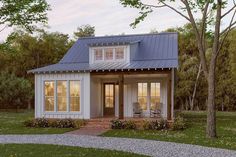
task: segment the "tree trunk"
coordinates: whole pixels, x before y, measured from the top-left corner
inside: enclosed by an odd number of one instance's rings
[[[201,72],[201,64],[199,64],[198,72],[197,75],[195,83],[193,92],[192,99],[190,103],[191,110],[194,110],[194,101],[196,94],[197,85]]]
[[[207,108],[207,131],[206,129],[207,135],[205,135],[209,138],[215,138],[216,136],[216,120],[215,103],[215,63],[214,65],[215,61],[211,62],[209,73],[208,80],[208,91]]]

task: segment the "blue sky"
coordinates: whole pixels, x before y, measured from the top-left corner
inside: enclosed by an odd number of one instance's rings
[[[119,2],[119,0],[48,0],[48,2],[51,6],[51,10],[48,14],[49,19],[48,24],[49,26],[48,31],[57,31],[72,35],[78,26],[88,24],[95,26],[96,32],[94,33],[98,36],[107,35],[115,35],[123,33],[127,34],[142,33],[148,33],[151,29],[155,29],[161,31],[172,27],[181,26],[187,22],[186,20],[171,10],[167,8],[162,8],[154,12],[147,17],[145,21],[140,24],[134,29],[128,25],[138,16],[138,10],[131,8],[124,8]],[[2,32],[1,31],[0,40],[4,40],[7,36],[13,29],[7,29]],[[153,3],[154,0],[145,0],[146,3]],[[224,22],[222,26],[224,28]],[[227,23],[228,19],[225,20]]]

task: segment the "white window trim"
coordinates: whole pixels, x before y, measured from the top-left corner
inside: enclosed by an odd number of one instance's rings
[[[89,62],[90,64],[97,63],[112,62],[129,62],[130,60],[130,46],[128,45],[123,45],[121,46],[111,46],[95,47],[90,47],[89,50]],[[124,59],[116,59],[115,56],[115,48],[124,48]],[[113,59],[111,60],[105,60],[105,49],[108,48],[112,48],[113,50]],[[95,62],[95,56],[94,58],[95,53],[94,50],[96,49],[102,49],[103,59],[101,60],[96,60]]]
[[[61,79],[53,80],[49,80],[45,79],[44,81],[43,79],[43,96],[42,94],[43,98],[43,112],[47,114],[53,113],[54,115],[55,113],[62,114],[70,113],[75,114],[80,114],[82,113],[82,109],[81,105],[82,101],[81,95],[82,87],[81,88],[82,80],[80,79],[75,79],[69,80]],[[70,98],[69,94],[70,89],[69,84],[70,81],[80,81],[80,111],[70,111]],[[68,110],[64,111],[57,111],[57,82],[60,81],[66,81],[67,87],[67,104],[66,109]],[[54,82],[54,111],[46,111],[45,108],[45,82]]]

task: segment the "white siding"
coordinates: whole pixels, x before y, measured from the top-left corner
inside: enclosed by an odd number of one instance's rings
[[[74,118],[89,119],[90,117],[90,73],[73,73],[69,74],[35,74],[35,117],[37,118],[41,117],[50,118]],[[56,80],[80,80],[81,85],[80,112],[45,112],[44,109],[44,81],[46,81],[47,80],[53,81]]]
[[[91,111],[90,111],[92,119],[94,117],[101,117],[102,115],[102,102],[101,104],[102,100],[102,86],[100,82],[100,79],[94,78],[95,79],[91,79],[91,87],[90,85],[91,91],[90,89],[91,93],[90,96],[91,94],[90,100],[91,104],[90,107]]]

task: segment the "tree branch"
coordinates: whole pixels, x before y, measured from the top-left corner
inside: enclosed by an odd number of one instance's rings
[[[189,17],[188,17],[173,7],[162,1],[159,2],[161,3],[165,6],[169,8],[177,13],[186,19],[190,22],[191,22]]]
[[[0,32],[1,32],[7,28],[8,26],[9,25],[5,25],[1,30],[0,28]]]
[[[223,18],[236,8],[236,4],[234,2],[234,6],[221,16],[221,20]]]
[[[205,52],[204,48],[202,42],[203,44],[201,36],[199,33],[199,30],[197,26],[194,18],[189,4],[187,0],[181,0],[181,1],[185,6],[189,16],[191,24],[194,30],[195,34],[196,37],[198,42],[197,41],[198,46],[200,59],[204,73],[204,74],[207,79],[208,75],[208,71],[206,59]]]
[[[204,8],[202,19],[202,25],[201,30],[202,28],[200,38],[202,42],[203,48],[205,51],[205,35],[206,23],[207,17],[208,9],[210,2],[209,0],[208,0]]]
[[[229,23],[229,26],[224,29],[220,34],[222,35],[226,33],[228,29],[232,28],[236,23],[236,20],[234,23],[233,21],[230,25]]]
[[[165,5],[155,5],[147,4],[140,2],[142,5],[149,7],[155,8],[159,8],[166,7]]]
[[[223,38],[217,51],[217,56],[219,53],[219,52],[223,45],[225,40],[227,37],[229,33],[232,29],[233,25],[235,25],[236,24],[236,20],[234,23],[233,20],[234,22],[234,18],[236,14],[236,10],[235,10],[231,19],[229,26],[225,29],[223,34],[221,34],[221,35],[225,34]]]

